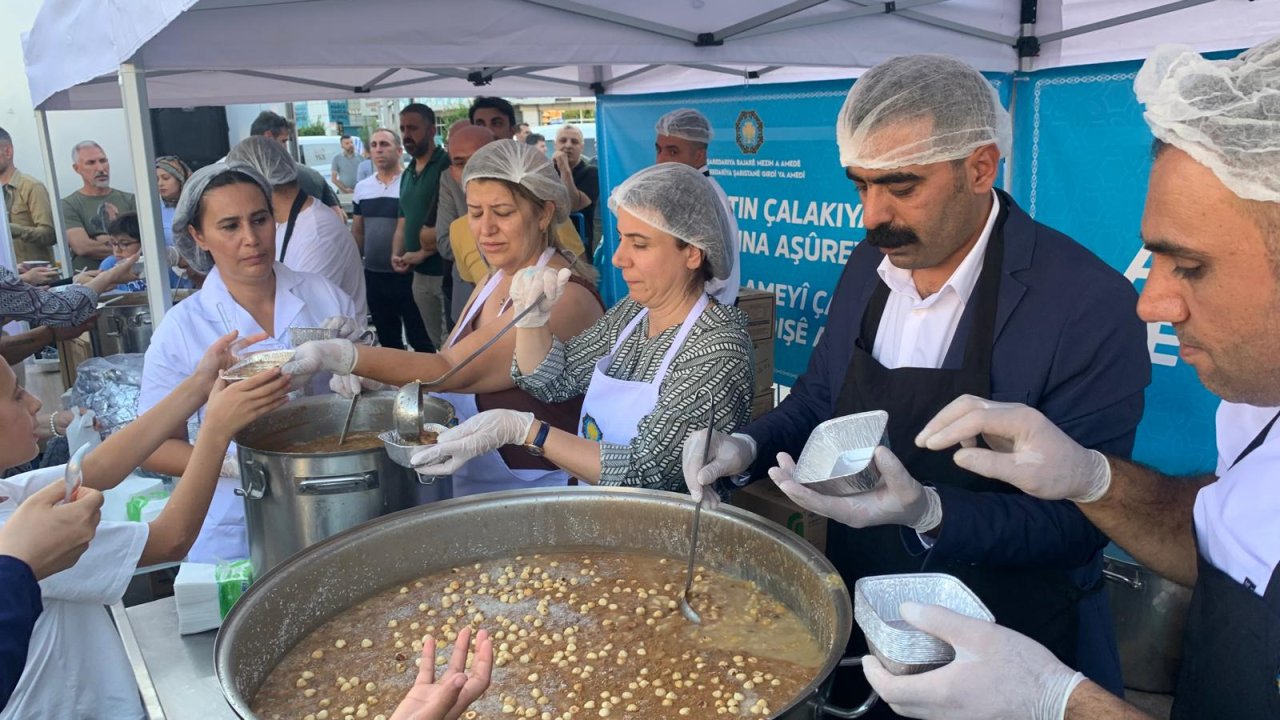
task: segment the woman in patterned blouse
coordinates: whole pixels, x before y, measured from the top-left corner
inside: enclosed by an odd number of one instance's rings
[[[555,402],[586,393],[576,434],[553,428],[534,415],[511,410],[489,410],[440,435],[437,444],[419,452],[412,460],[423,475],[445,475],[474,456],[505,445],[522,445],[587,483],[684,491],[680,453],[687,435],[706,426],[707,412],[714,403],[714,428],[732,433],[749,419],[752,379],[751,347],[744,314],[738,308],[720,305],[705,293],[706,282],[728,276],[730,253],[736,249],[723,206],[705,177],[685,165],[669,163],[646,168],[626,181],[610,198],[610,208],[617,214],[620,242],[612,263],[621,270],[631,294],[596,323],[564,344],[545,327],[551,309],[567,285],[567,272],[544,268],[527,268],[513,279],[510,296],[517,310],[537,305],[518,326],[512,375],[518,386],[542,401]]]

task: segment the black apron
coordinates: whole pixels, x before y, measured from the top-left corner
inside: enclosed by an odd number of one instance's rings
[[[966,342],[963,364],[959,369],[885,368],[872,355],[879,324],[889,296],[889,288],[880,280],[866,307],[848,371],[835,406],[834,417],[871,410],[886,410],[889,417],[888,433],[890,447],[917,480],[926,484],[951,486],[979,492],[1018,492],[1013,486],[982,477],[958,468],[952,460],[954,450],[935,452],[917,448],[913,437],[946,405],[965,393],[989,399],[991,392],[991,364],[1004,245],[1003,228],[1009,210],[1002,204],[986,248],[983,266],[971,298],[974,313],[969,338],[953,338],[953,342]],[[958,577],[982,599],[1000,624],[1023,633],[1049,648],[1063,662],[1074,666],[1078,640],[1080,592],[1064,570],[983,566],[954,562],[925,566],[924,556],[912,556],[904,545],[901,526],[891,525],[858,530],[833,522],[828,529],[827,554],[851,589],[858,578],[876,575],[921,572],[944,572]],[[860,669],[840,671],[833,694],[843,704],[860,702],[868,688]],[[867,650],[861,631],[854,626],[847,654],[865,654]],[[867,717],[895,717],[884,702],[878,704]]]
[[[284,263],[296,221],[304,205],[309,197],[304,191],[299,190],[292,204],[286,226],[285,232],[282,240],[278,262]]]
[[[1186,622],[1183,657],[1171,717],[1175,720],[1207,718],[1280,718],[1280,565],[1275,569],[1262,596],[1199,557],[1197,578]],[[1232,464],[1232,468],[1260,446],[1280,416],[1276,416]]]

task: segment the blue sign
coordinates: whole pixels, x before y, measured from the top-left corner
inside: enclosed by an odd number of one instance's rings
[[[336,101],[331,99],[328,103],[328,113],[330,122],[339,123],[345,130],[350,124],[349,106],[347,101],[343,100]]]
[[[850,254],[864,235],[861,203],[838,158],[834,132],[835,120],[853,81],[843,80],[728,88],[642,96],[604,96],[597,101],[601,188],[616,188],[631,174],[654,163],[655,122],[665,112],[682,107],[695,107],[708,117],[715,133],[708,151],[710,172],[730,198],[739,228],[742,285],[776,293],[775,380],[791,386],[806,367],[812,350],[823,334],[830,296]],[[626,291],[619,274],[607,262],[616,242],[613,216],[604,210],[601,266],[606,300],[614,302]],[[1009,92],[1009,76],[996,75],[989,78],[1004,97]]]
[[[305,127],[310,125],[309,104],[306,102],[293,102],[295,127]]]
[[[1074,238],[1126,276],[1140,292],[1150,268],[1150,254],[1142,249],[1139,233],[1150,166],[1151,135],[1131,87],[1140,63],[1132,62],[1037,72],[1016,78],[1015,141],[1011,194],[1033,218]],[[1194,370],[1179,359],[1177,338],[1168,323],[1148,324],[1148,345],[1153,375],[1133,457],[1171,474],[1212,471],[1216,459],[1214,415],[1218,400],[1201,385]],[[1136,308],[1118,308],[1116,312],[1133,312]]]

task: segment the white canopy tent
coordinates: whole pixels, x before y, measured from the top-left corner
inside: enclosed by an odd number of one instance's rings
[[[122,107],[127,116],[137,188],[154,186],[148,108],[298,100],[491,94],[509,97],[651,92],[752,83],[855,77],[863,69],[895,55],[924,51],[951,54],[983,70],[1008,72],[1139,58],[1161,42],[1180,42],[1202,51],[1238,49],[1280,33],[1280,3],[1241,0],[650,0],[642,3],[608,0],[46,0],[24,42],[28,79],[49,166],[53,166],[43,111]],[[155,220],[143,227],[148,277],[166,281],[150,283],[149,296],[156,323],[167,306],[167,275],[161,268],[158,201],[154,192],[138,194],[139,214]]]

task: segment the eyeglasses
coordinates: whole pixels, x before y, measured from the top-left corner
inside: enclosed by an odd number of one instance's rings
[[[132,240],[123,242],[112,240],[108,244],[113,249],[125,250],[136,246],[140,246],[141,242]]]

